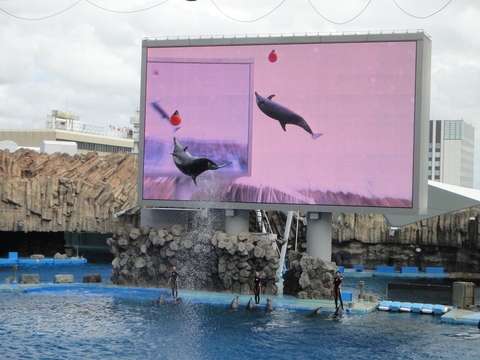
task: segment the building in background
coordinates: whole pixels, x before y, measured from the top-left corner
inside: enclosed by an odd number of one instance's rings
[[[70,113],[63,112],[56,110],[52,110],[52,114],[44,118],[38,118],[34,120],[34,129],[6,129],[0,130],[0,141],[14,141],[18,146],[18,148],[29,148],[40,152],[41,141],[54,142],[76,142],[78,153],[96,152],[102,155],[113,153],[126,152],[131,153],[134,148],[134,134],[132,129],[128,128],[111,125],[106,129],[103,127],[92,125],[82,124],[77,116]]]
[[[141,111],[137,110],[134,112],[134,116],[130,118],[130,122],[133,126],[133,137],[134,145],[132,150],[131,153],[138,156],[139,150],[139,136],[140,116],[140,112]]]
[[[471,188],[474,186],[474,136],[475,131],[474,127],[466,123],[462,120],[430,120],[429,139],[428,179],[434,181]]]

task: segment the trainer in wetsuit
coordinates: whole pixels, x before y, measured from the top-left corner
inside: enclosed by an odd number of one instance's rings
[[[255,303],[258,304],[260,303],[260,296],[261,280],[260,275],[258,271],[256,271],[255,274],[253,281],[254,283],[254,287],[253,289],[255,297]]]
[[[343,275],[342,277],[340,271],[337,271],[335,275],[332,283],[330,289],[331,290],[334,297],[335,303],[335,308],[338,309],[338,298],[340,301],[340,305],[343,311],[344,308],[343,305],[343,302],[341,294],[341,288],[342,282],[344,279]]]
[[[173,298],[176,299],[178,295],[177,281],[178,277],[179,274],[178,274],[176,266],[173,266],[171,276],[167,283],[167,286],[170,282],[171,283],[172,295]]]

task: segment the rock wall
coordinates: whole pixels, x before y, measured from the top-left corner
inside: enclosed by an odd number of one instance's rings
[[[297,252],[292,250],[288,252],[288,259],[290,264],[290,268],[284,275],[283,293],[289,295],[293,295],[299,298],[306,299],[331,299],[330,287],[332,283],[334,273],[339,269],[334,263],[328,263],[318,258],[307,255],[309,254]]]
[[[332,238],[333,242],[332,258],[339,266],[352,267],[357,264],[361,264],[370,269],[375,269],[377,265],[397,266],[395,267],[410,266],[419,267],[421,271],[426,267],[443,267],[448,272],[480,272],[480,240],[478,223],[480,207],[471,208],[439,216],[400,228],[391,233],[390,228],[382,215],[354,214],[334,214]]]
[[[146,226],[141,229],[128,225],[118,230],[107,242],[114,256],[111,283],[118,285],[123,285],[149,287],[165,287],[170,276],[172,265],[177,266],[179,274],[179,287],[184,289],[216,291],[245,294],[251,293],[253,285],[253,279],[255,271],[264,272],[264,288],[265,294],[276,294],[278,289],[275,283],[279,281],[275,271],[278,267],[278,253],[272,246],[272,242],[266,237],[244,232],[237,236],[231,236],[219,231],[197,230],[193,229],[187,230],[184,225],[174,225],[171,230],[161,229],[154,229]]]
[[[119,227],[128,224],[138,226],[140,208],[135,209],[118,219],[114,219],[114,214],[135,205],[137,196],[137,160],[134,155],[122,153],[103,156],[93,153],[72,156],[58,153],[50,155],[25,149],[12,153],[0,150],[0,231],[11,232],[78,232],[115,233]],[[333,244],[332,260],[338,265],[349,267],[360,264],[372,269],[379,265],[399,266],[416,266],[422,269],[428,266],[444,267],[448,272],[480,272],[480,233],[479,220],[480,206],[429,219],[404,227],[390,234],[390,228],[382,215],[333,213]],[[269,222],[274,232],[283,238],[286,214],[278,211],[269,211]],[[293,222],[290,235],[292,249],[295,237],[298,236],[298,249],[305,249],[306,228],[302,222]],[[239,266],[244,266],[244,252],[235,250],[234,256],[238,256]],[[232,278],[236,288],[243,286],[235,277],[244,278],[245,270]],[[224,282],[228,288],[231,276],[220,278],[214,280]],[[218,264],[232,260],[218,256]],[[222,256],[232,250],[222,248]],[[252,218],[255,225],[256,214],[252,212]]]
[[[117,230],[117,222],[114,218],[114,214],[136,204],[137,191],[136,176],[138,164],[135,156],[123,153],[100,156],[96,153],[72,156],[58,153],[52,155],[21,149],[12,154],[8,151],[0,151],[0,231],[49,232],[80,232],[111,233]],[[135,218],[130,212],[130,217],[119,219],[120,223],[126,221],[135,222]]]

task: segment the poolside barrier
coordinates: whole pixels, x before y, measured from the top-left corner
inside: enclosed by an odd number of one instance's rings
[[[425,274],[444,274],[444,268],[438,267],[426,267],[425,270]]]
[[[442,315],[449,311],[448,307],[444,305],[439,305],[416,303],[391,301],[385,300],[387,301],[381,301],[378,306],[378,310],[384,311],[401,312],[411,312],[425,314],[437,314]]]
[[[391,266],[377,266],[376,269],[377,272],[382,273],[395,273],[395,267]]]
[[[401,267],[401,273],[406,274],[418,274],[419,272],[418,267]]]

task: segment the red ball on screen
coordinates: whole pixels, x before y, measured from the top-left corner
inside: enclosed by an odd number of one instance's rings
[[[272,50],[268,57],[269,61],[272,62],[272,63],[277,61],[278,57],[275,51],[276,50]]]
[[[174,112],[175,113],[171,115],[170,120],[171,125],[176,126],[181,125],[179,124],[183,121],[182,120],[179,114],[178,110]]]

